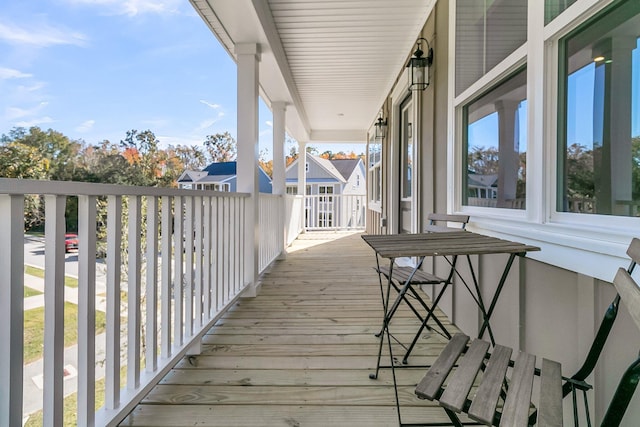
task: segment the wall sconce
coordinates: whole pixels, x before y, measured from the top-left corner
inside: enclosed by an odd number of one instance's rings
[[[417,48],[414,53],[407,66],[410,70],[409,75],[409,91],[425,90],[429,84],[429,68],[432,64],[433,60],[433,50],[430,46],[429,42],[424,38],[420,37],[417,41]],[[427,45],[427,56],[423,57],[424,53],[421,48],[421,42],[424,41]]]
[[[380,140],[384,139],[386,135],[387,125],[387,119],[383,120],[382,115],[382,111],[379,116],[376,123],[374,124],[375,128],[375,138],[376,140]]]

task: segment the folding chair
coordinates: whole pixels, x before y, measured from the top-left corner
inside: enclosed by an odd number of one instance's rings
[[[637,327],[640,328],[640,288],[630,274],[640,260],[640,240],[634,238],[627,250],[632,262],[627,270],[620,268],[614,280],[617,295],[607,310],[582,367],[570,378],[562,376],[560,363],[542,358],[541,369],[536,369],[536,356],[520,351],[515,360],[511,359],[512,349],[497,344],[489,353],[490,343],[476,338],[469,345],[469,336],[456,333],[415,389],[415,394],[420,398],[437,401],[450,418],[452,425],[463,426],[458,415],[464,413],[477,424],[514,427],[534,425],[545,426],[561,426],[563,422],[562,402],[565,396],[572,395],[574,422],[578,426],[578,393],[582,391],[584,411],[587,425],[591,426],[587,395],[592,386],[585,381],[593,370],[605,344],[617,315],[620,301],[623,301]],[[635,358],[621,378],[600,426],[614,427],[620,424],[640,379],[640,358]],[[540,395],[536,408],[531,401],[534,379],[537,375],[540,379]],[[474,384],[478,386],[474,394],[469,392]]]
[[[400,288],[409,280],[410,286],[410,296],[422,306],[426,312],[424,318],[420,313],[405,296],[404,300],[422,323],[417,333],[402,359],[402,363],[406,365],[409,356],[424,329],[434,330],[426,323],[432,318],[447,339],[451,339],[451,334],[435,315],[434,311],[448,286],[452,282],[455,271],[457,256],[453,256],[449,262],[451,266],[448,276],[444,278],[420,270],[414,271],[414,267],[394,265],[390,272],[390,267],[378,266],[377,271],[388,280],[389,285],[399,292]],[[469,215],[442,214],[432,213],[427,216],[429,223],[425,228],[425,232],[443,232],[458,231],[465,228],[469,220]],[[421,285],[443,285],[430,306],[422,299],[414,288]],[[390,289],[388,287],[387,296]],[[388,279],[391,274],[391,280]]]

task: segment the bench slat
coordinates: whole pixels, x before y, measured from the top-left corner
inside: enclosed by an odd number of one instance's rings
[[[465,348],[469,338],[466,334],[455,334],[431,367],[417,386],[414,393],[420,398],[431,400],[435,398],[449,373],[457,360]]]
[[[633,238],[627,250],[627,253],[631,259],[635,261],[636,263],[640,263],[640,239],[636,238]]]
[[[528,418],[532,392],[535,366],[535,356],[524,352],[520,352],[515,362],[512,376],[504,406],[501,418],[500,426],[510,427],[517,426],[522,426],[526,427],[528,424]]]
[[[562,390],[561,364],[544,358],[542,362],[541,373],[540,400],[538,414],[538,427],[557,427],[563,425]]]
[[[626,270],[620,267],[614,279],[614,285],[624,304],[635,323],[638,328],[640,328],[640,288]]]
[[[460,413],[477,375],[481,367],[490,344],[482,340],[476,339],[470,345],[464,357],[459,364],[459,366],[454,373],[440,399],[440,404],[445,407],[453,411]]]
[[[444,283],[446,280],[432,274],[419,270],[417,270],[411,281],[412,284],[437,284]],[[413,267],[405,267],[399,266],[393,268],[393,279],[401,283],[405,282],[413,271]],[[389,267],[380,267],[378,272],[389,278]]]
[[[499,345],[496,345],[487,365],[480,385],[469,409],[469,416],[476,421],[489,425],[492,423],[503,383],[513,349]]]

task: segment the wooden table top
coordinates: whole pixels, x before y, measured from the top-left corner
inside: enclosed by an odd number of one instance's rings
[[[363,235],[362,237],[375,251],[379,255],[385,258],[412,257],[458,255],[470,255],[487,254],[510,253],[523,254],[530,251],[540,251],[539,247],[483,235],[467,231],[461,230],[442,233],[401,234],[379,235]]]

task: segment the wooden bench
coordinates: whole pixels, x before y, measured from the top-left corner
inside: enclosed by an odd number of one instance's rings
[[[457,414],[464,413],[480,424],[512,427],[533,425],[546,426],[563,426],[563,398],[580,390],[584,393],[584,413],[590,426],[588,402],[586,392],[593,387],[584,381],[594,369],[617,315],[621,299],[639,329],[640,327],[640,288],[630,274],[640,260],[640,239],[633,239],[627,251],[632,260],[628,270],[619,269],[613,281],[618,294],[607,310],[583,366],[570,378],[562,376],[560,363],[543,358],[536,369],[536,356],[522,352],[515,352],[510,348],[498,345],[489,351],[490,343],[479,339],[470,340],[465,334],[455,334],[415,389],[416,395],[420,398],[437,401],[444,409],[454,426],[463,426]],[[640,357],[632,362],[622,378],[601,424],[607,427],[619,425],[640,379]],[[534,377],[540,377],[540,394],[537,407],[531,403]],[[573,413],[578,416],[577,399],[573,396]],[[476,386],[475,393],[469,393]]]

